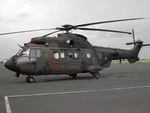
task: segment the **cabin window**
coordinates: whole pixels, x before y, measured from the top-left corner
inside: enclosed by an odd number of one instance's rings
[[[67,40],[67,42],[66,40],[67,44],[71,46],[72,48],[74,45],[74,40]]]
[[[78,58],[78,53],[74,53],[74,58]]]
[[[73,57],[73,53],[71,52],[69,52],[68,55],[71,59]]]
[[[30,57],[35,58],[36,57],[37,58],[41,57],[41,52],[39,48],[32,48],[30,51]]]
[[[86,54],[87,58],[91,58],[91,54],[89,53]]]
[[[54,59],[59,59],[59,53],[58,52],[54,52],[53,55]]]
[[[70,40],[70,46],[74,46],[74,41],[72,40]]]
[[[65,58],[65,53],[63,52],[60,53],[60,58]]]

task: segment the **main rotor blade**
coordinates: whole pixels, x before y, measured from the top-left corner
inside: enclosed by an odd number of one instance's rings
[[[75,25],[74,28],[86,26],[99,24],[110,23],[115,22],[128,21],[134,20],[145,19],[143,18],[132,18],[130,19],[123,19],[117,20],[103,21],[99,22],[89,23],[85,24]]]
[[[20,31],[14,32],[1,33],[0,34],[0,35],[4,35],[15,34],[28,32],[32,32],[39,31],[52,30],[56,30],[56,28],[51,28],[47,29],[41,29],[29,30]]]
[[[56,33],[61,31],[62,30],[58,30],[47,34],[41,37],[47,37],[49,35]]]
[[[129,34],[133,34],[131,32],[127,32],[114,30],[102,29],[89,28],[75,28],[81,30],[85,30],[98,31],[111,32],[122,33]]]

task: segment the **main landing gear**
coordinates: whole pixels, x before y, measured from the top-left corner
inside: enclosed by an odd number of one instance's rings
[[[100,79],[101,77],[99,72],[95,72],[97,73],[92,73],[95,80],[96,79]]]
[[[77,77],[77,74],[70,74],[68,75],[74,79],[78,78]]]
[[[30,76],[29,75],[26,79],[26,82],[30,83],[34,83],[35,81],[34,77]]]

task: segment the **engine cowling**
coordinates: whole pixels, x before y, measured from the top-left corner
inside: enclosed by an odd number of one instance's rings
[[[46,38],[44,37],[36,37],[31,39],[31,43],[40,44],[45,44],[46,42]]]

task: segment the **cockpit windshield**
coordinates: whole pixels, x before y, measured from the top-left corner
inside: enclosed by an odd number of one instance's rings
[[[16,55],[18,56],[22,56],[21,55],[23,51],[23,49],[20,49],[17,53]]]
[[[17,54],[15,55],[19,56],[22,56],[29,57],[30,51],[30,49],[28,47],[27,49],[23,49],[19,50]]]

